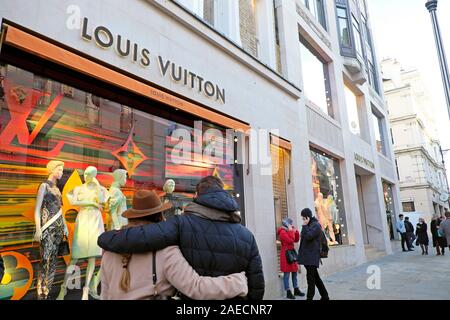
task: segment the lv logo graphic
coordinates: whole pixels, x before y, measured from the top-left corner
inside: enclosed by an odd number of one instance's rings
[[[5,80],[4,83],[6,101],[10,116],[10,119],[0,134],[0,150],[48,158],[53,158],[58,155],[64,145],[64,141],[59,141],[52,147],[48,146],[44,147],[38,146],[32,146],[40,132],[43,133],[43,130],[48,122],[55,112],[63,97],[62,93],[55,97],[48,106],[46,110],[39,119],[31,132],[28,127],[27,122],[33,110],[41,97],[48,96],[48,93],[44,93],[40,91],[19,86],[15,86],[9,81]],[[15,140],[17,137],[17,143]]]

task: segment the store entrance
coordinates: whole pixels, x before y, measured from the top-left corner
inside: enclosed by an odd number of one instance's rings
[[[362,185],[362,180],[361,176],[357,174],[356,177],[356,181],[358,197],[358,201],[361,220],[361,224],[364,243],[366,245],[370,243],[369,240],[368,228],[367,221],[366,210],[364,202],[364,195]]]

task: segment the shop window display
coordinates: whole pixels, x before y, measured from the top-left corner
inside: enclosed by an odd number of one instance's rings
[[[394,207],[393,202],[393,198],[392,185],[389,184],[385,182],[382,183],[383,187],[383,191],[385,203],[386,213],[387,222],[390,234],[390,239],[393,240],[395,239],[394,230],[394,224],[395,220],[396,220]]]
[[[348,244],[347,230],[343,198],[339,165],[338,161],[327,155],[318,151],[311,150],[312,172],[314,199],[316,216],[319,221],[327,236],[330,245],[337,245]]]
[[[221,177],[230,192],[242,193],[234,189],[238,178],[233,164],[219,163],[209,158],[192,156],[192,161],[180,163],[176,159],[178,152],[173,151],[181,144],[192,144],[192,153],[197,152],[193,141],[193,120],[179,122],[159,117],[69,86],[10,65],[1,65],[1,91],[4,97],[0,101],[0,253],[5,262],[6,272],[0,288],[0,299],[36,299],[38,294],[44,299],[55,299],[59,291],[62,297],[65,292],[60,290],[67,267],[71,261],[81,267],[82,276],[81,284],[95,291],[97,284],[94,268],[100,265],[100,252],[94,239],[103,229],[117,229],[127,222],[120,215],[129,205],[136,189],[155,189],[165,201],[172,201],[176,210],[169,215],[179,214],[183,208],[194,196],[196,183],[204,176],[213,175]],[[59,242],[66,228],[71,255],[54,258],[50,270],[41,270],[42,255],[55,256],[56,246],[51,248],[41,239],[55,230]],[[44,195],[62,200],[44,210],[36,201],[39,189],[44,183],[49,191]],[[36,226],[35,212],[39,212],[41,226],[60,212],[58,223],[42,231],[35,241]],[[47,168],[50,161],[56,161],[61,169],[61,177],[49,178],[54,173]],[[185,129],[192,134],[192,141],[181,140],[174,133],[178,129]],[[202,132],[212,128],[225,135],[225,129],[203,121]],[[227,144],[222,154],[231,154],[232,144]],[[92,280],[85,284],[85,275]]]

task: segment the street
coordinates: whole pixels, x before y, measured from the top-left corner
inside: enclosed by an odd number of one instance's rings
[[[348,270],[336,273],[323,279],[332,300],[450,300],[450,252],[445,256],[437,256],[433,247],[429,248],[429,256],[422,256],[420,248],[416,247],[414,252],[403,253],[396,247],[393,255],[383,257]],[[374,277],[373,271],[368,273],[368,267],[371,271],[372,266],[379,267],[380,273],[380,289],[368,289],[367,281],[370,277]],[[320,299],[317,289],[315,299]],[[306,293],[306,287],[301,290]],[[375,282],[369,281],[369,285]]]

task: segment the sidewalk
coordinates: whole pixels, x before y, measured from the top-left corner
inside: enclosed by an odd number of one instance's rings
[[[336,273],[323,279],[326,287],[332,300],[450,300],[450,254],[448,251],[446,256],[437,256],[433,247],[429,248],[429,256],[422,256],[420,248],[416,247],[414,252],[401,252],[397,251],[392,255],[383,257],[354,268],[344,271]],[[367,286],[367,280],[373,273],[367,273],[368,266],[378,266],[380,271],[380,289],[369,290]],[[315,300],[320,298],[317,288]],[[301,290],[306,293],[306,287]],[[304,300],[304,298],[296,298],[299,300]]]

